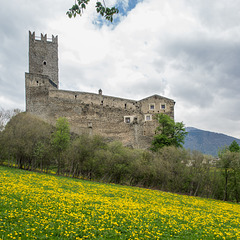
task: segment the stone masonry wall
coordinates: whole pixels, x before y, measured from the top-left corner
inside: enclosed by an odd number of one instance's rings
[[[121,141],[124,145],[136,148],[148,148],[150,145],[157,126],[157,121],[153,118],[156,113],[165,111],[168,115],[173,115],[172,109],[174,105],[173,101],[156,95],[147,99],[137,101],[112,97],[98,94],[72,91],[58,90],[54,89],[44,77],[45,87],[37,77],[38,85],[32,83],[30,87],[29,94],[31,100],[29,106],[28,111],[39,116],[53,125],[59,117],[66,117],[70,124],[72,131],[78,134],[84,133],[100,135],[110,140],[114,140]],[[164,102],[166,110],[149,110],[150,106],[153,102],[156,106]],[[146,120],[146,116],[151,116],[150,120]],[[130,119],[128,123],[126,117]]]
[[[54,37],[53,35],[51,39],[47,39],[47,35],[42,35],[41,33],[41,39],[37,39],[34,32],[32,35],[30,31],[29,33],[29,73],[33,73],[45,75],[49,77],[57,86],[58,88],[58,36]]]
[[[66,117],[70,124],[71,130],[77,134],[86,133],[91,135],[96,134],[100,135],[106,138],[110,141],[114,140],[121,141],[124,145],[136,148],[149,148],[156,128],[158,124],[155,118],[156,113],[165,113],[174,119],[174,107],[175,101],[158,95],[154,95],[146,98],[139,101],[126,99],[103,95],[100,89],[98,94],[74,91],[58,90],[58,55],[57,50],[58,48],[57,37],[53,37],[50,41],[47,37],[42,35],[40,40],[35,38],[35,33],[31,34],[29,31],[29,73],[25,73],[26,101],[26,111],[38,116],[42,119],[54,125],[59,117]]]

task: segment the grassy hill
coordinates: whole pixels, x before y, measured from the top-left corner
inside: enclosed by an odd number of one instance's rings
[[[202,130],[191,127],[187,127],[186,130],[188,134],[185,139],[185,143],[184,146],[186,149],[197,150],[205,154],[214,155],[212,156],[217,156],[218,153],[218,149],[224,146],[229,146],[235,139],[239,145],[240,143],[240,139],[235,138],[227,135]]]
[[[0,167],[0,239],[171,239],[175,238],[184,239],[240,239],[240,229],[239,225],[240,213],[240,205],[213,200],[197,198],[157,191],[111,184],[104,184],[37,173],[4,167]]]

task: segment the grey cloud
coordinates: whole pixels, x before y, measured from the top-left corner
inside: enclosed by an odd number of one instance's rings
[[[240,45],[237,45],[230,42],[218,41],[214,41],[214,39],[205,42],[200,39],[197,41],[188,41],[190,40],[182,41],[170,41],[165,47],[164,55],[165,53],[170,63],[173,59],[174,61],[171,67],[178,72],[183,72],[187,76],[191,73],[196,73],[191,75],[197,79],[189,79],[189,85],[191,82],[198,81],[203,85],[207,86],[208,88],[212,88],[213,92],[219,90],[217,89],[225,88],[229,90],[236,91],[240,90],[239,80],[240,76],[240,68],[237,66],[240,61]],[[200,74],[202,75],[202,79],[200,79]]]
[[[239,26],[239,7],[240,1],[238,0],[223,0],[219,1],[199,0],[185,0],[185,5],[192,9],[192,12],[196,18],[200,21],[201,24],[209,29],[211,29],[214,31],[220,31],[238,26]]]
[[[161,94],[176,100],[176,116],[179,121],[186,121],[190,125],[197,127],[201,126],[207,130],[225,131],[237,134],[238,130],[230,125],[239,124],[240,74],[240,51],[239,30],[240,17],[239,12],[240,0],[190,0],[170,1],[149,0],[138,5],[136,13],[134,10],[120,22],[116,28],[105,28],[97,29],[88,23],[84,26],[81,18],[75,19],[68,26],[68,18],[64,19],[66,11],[72,3],[64,0],[56,1],[45,0],[39,1],[12,1],[4,1],[0,9],[0,35],[2,39],[0,49],[0,95],[12,102],[17,106],[24,106],[24,72],[28,70],[28,30],[36,31],[37,36],[41,33],[59,34],[59,48],[60,54],[70,51],[69,59],[60,58],[60,85],[62,89],[97,92],[98,88],[102,88],[104,94],[134,99],[138,99],[155,94]],[[84,60],[97,49],[90,44],[101,47],[101,40],[96,37],[102,35],[110,42],[103,46],[107,53],[105,57],[94,59],[86,63]],[[85,45],[81,45],[81,36],[87,37],[90,28],[94,33],[94,41],[84,41]],[[70,40],[79,39],[79,45],[72,49]],[[61,33],[63,35],[72,34],[63,45]],[[153,15],[160,18],[154,22],[147,22]],[[81,51],[82,47],[88,49],[84,55]],[[64,26],[57,25],[59,18]],[[174,18],[174,13],[179,13],[178,19]],[[72,31],[67,31],[69,26],[74,26]],[[168,15],[170,11],[173,15]]]
[[[128,82],[127,86],[125,83],[124,85],[120,83],[119,88],[120,86],[123,90],[124,89],[125,94],[130,97],[135,95],[143,97],[147,97],[147,96],[155,94],[164,95],[164,91],[166,87],[166,83],[164,79],[162,78],[158,79],[152,78],[150,76],[147,78],[138,79],[138,81],[130,82]]]
[[[192,83],[190,79],[186,82],[187,81],[182,81],[179,78],[179,82],[174,81],[174,86],[172,86],[171,91],[172,95],[184,100],[185,104],[197,106],[201,108],[211,108],[214,100],[214,97],[212,93],[212,90],[206,87],[202,86],[200,85],[202,84],[195,84],[192,80]]]

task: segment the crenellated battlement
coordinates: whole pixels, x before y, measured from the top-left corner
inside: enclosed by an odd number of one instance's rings
[[[41,41],[46,43],[47,42],[51,42],[57,44],[58,44],[58,36],[56,36],[52,35],[52,38],[48,38],[47,35],[48,34],[42,34],[41,32],[41,36],[36,36],[34,31],[32,34],[30,30],[29,32],[29,41]]]
[[[39,37],[36,36],[34,32],[29,31],[29,73],[36,74],[40,74],[48,76],[49,78],[55,85],[58,89],[58,36],[53,37],[53,34],[51,39],[47,38],[47,34],[43,34]]]

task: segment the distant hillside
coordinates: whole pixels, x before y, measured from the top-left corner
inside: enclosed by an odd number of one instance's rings
[[[186,130],[188,134],[185,139],[185,143],[184,146],[186,149],[197,150],[205,154],[209,154],[217,157],[218,149],[226,145],[229,146],[235,139],[239,145],[240,143],[240,139],[235,138],[227,135],[202,130],[191,127],[187,127]]]

